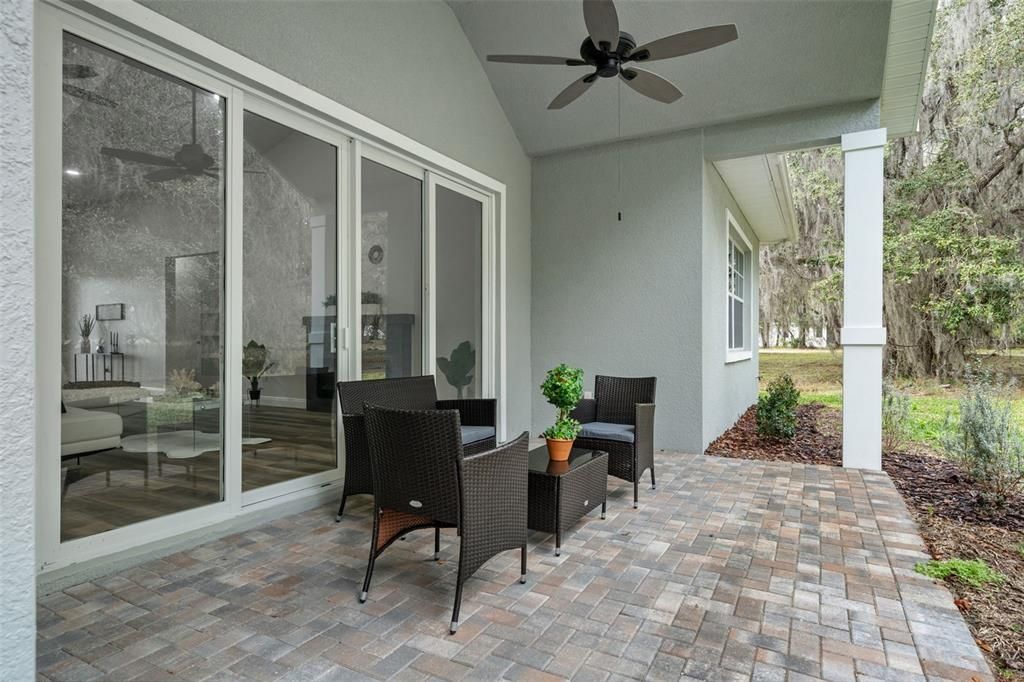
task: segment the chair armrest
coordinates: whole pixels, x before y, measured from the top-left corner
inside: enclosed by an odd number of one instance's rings
[[[581,400],[570,414],[570,417],[575,419],[582,424],[596,421],[596,413],[597,403],[596,399],[585,399]]]
[[[526,542],[528,478],[528,452],[529,432],[524,432],[515,439],[485,452],[463,457],[462,462],[462,501],[461,510],[463,527],[469,531],[486,529],[487,534],[494,533],[514,538],[513,547]]]
[[[634,420],[636,449],[653,452],[654,434],[654,427],[655,403],[639,403],[635,405],[635,415]]]
[[[492,398],[481,398],[477,399],[462,399],[440,400],[435,403],[438,410],[455,410],[459,412],[461,424],[465,426],[483,426],[496,427],[496,400]]]

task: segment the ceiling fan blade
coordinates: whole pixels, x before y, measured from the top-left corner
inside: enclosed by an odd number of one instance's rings
[[[179,164],[175,159],[159,156],[141,151],[103,147],[100,151],[102,154],[130,162],[178,168]]]
[[[601,48],[603,43],[605,43],[604,49],[615,50],[619,42],[619,23],[616,10],[612,0],[583,0],[583,8],[585,23],[591,39],[595,46]]]
[[[84,79],[96,77],[98,73],[92,66],[80,64],[66,63],[62,65],[63,78],[76,79]]]
[[[118,106],[117,102],[91,91],[63,82],[62,86],[63,92],[68,95],[74,97],[96,104],[113,108]]]
[[[577,99],[586,92],[598,77],[596,73],[595,72],[573,82],[554,98],[547,108],[550,110],[561,109]]]
[[[653,73],[637,69],[623,69],[620,74],[620,78],[630,87],[639,93],[663,103],[672,103],[682,97],[682,93],[677,87],[667,80]]]
[[[548,56],[518,55],[487,55],[487,61],[492,62],[522,64],[549,65],[562,65],[577,66],[586,65],[586,62],[580,59]]]
[[[727,24],[706,27],[664,37],[638,47],[630,53],[629,60],[643,62],[672,58],[705,50],[730,42],[739,38],[735,24]]]
[[[185,170],[178,168],[165,168],[148,173],[144,175],[144,179],[155,182],[161,182],[179,178],[187,174]]]

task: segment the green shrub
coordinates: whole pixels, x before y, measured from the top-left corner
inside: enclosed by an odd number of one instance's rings
[[[990,502],[1001,504],[1010,498],[1024,492],[1024,433],[1014,421],[1011,402],[999,395],[1003,387],[996,384],[990,375],[969,375],[965,392],[959,401],[959,416],[955,418],[948,414],[941,442],[948,455],[961,465]]]
[[[960,581],[974,588],[981,588],[988,584],[1000,584],[1005,580],[1005,576],[993,569],[985,562],[981,560],[950,559],[941,561],[935,560],[916,564],[914,570],[918,573],[937,580],[944,580],[954,577]]]
[[[795,435],[796,427],[796,409],[800,394],[796,388],[792,379],[788,374],[783,374],[771,382],[768,386],[767,392],[759,397],[756,415],[757,428],[759,435],[769,438],[780,439],[790,439]]]
[[[546,438],[565,440],[574,440],[581,429],[580,423],[569,415],[583,397],[583,373],[582,369],[570,367],[563,363],[548,371],[541,388],[543,394],[549,403],[555,406],[557,410],[556,422],[541,435]]]
[[[883,385],[882,420],[883,451],[890,452],[899,450],[907,441],[910,427],[910,417],[911,403],[910,396],[898,390],[890,382],[884,381]]]

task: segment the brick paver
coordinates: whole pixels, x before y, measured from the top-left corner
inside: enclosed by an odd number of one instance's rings
[[[357,602],[371,533],[368,498],[351,499],[342,524],[333,523],[334,506],[325,506],[39,598],[38,669],[42,680],[126,680],[541,679],[888,680],[993,679],[948,590],[912,572],[914,563],[925,558],[921,538],[887,475],[832,468],[658,453],[658,491],[643,491],[639,510],[632,509],[630,486],[609,478],[608,519],[592,514],[563,539],[562,556],[554,557],[550,536],[531,533],[528,583],[519,585],[519,554],[511,551],[492,560],[466,585],[459,633],[447,635],[454,590],[457,545],[452,530],[442,533],[442,562],[433,562],[432,532],[422,530],[390,548],[378,561],[367,604]]]

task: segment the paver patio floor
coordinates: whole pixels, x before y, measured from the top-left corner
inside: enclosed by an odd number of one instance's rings
[[[607,520],[593,513],[563,539],[562,557],[554,557],[551,536],[531,532],[528,583],[519,585],[519,552],[500,554],[466,584],[459,632],[448,636],[457,560],[454,530],[442,533],[442,563],[433,562],[432,531],[420,531],[395,544],[378,561],[367,604],[358,604],[357,595],[367,559],[371,509],[368,497],[351,498],[343,523],[333,523],[333,505],[296,515],[40,598],[38,671],[43,678],[128,680],[281,679],[540,679],[549,676],[583,679],[760,679],[764,680],[991,679],[988,667],[946,589],[912,572],[914,563],[927,557],[905,505],[886,475],[833,468],[657,453],[658,491],[641,488],[641,508],[631,508],[631,486],[610,478]]]

